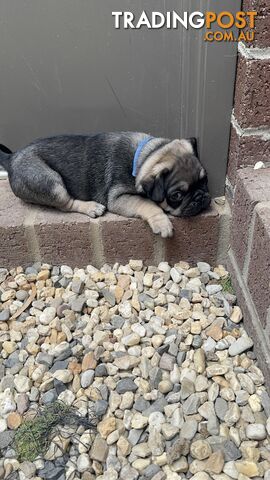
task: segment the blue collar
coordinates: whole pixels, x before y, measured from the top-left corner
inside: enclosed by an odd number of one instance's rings
[[[149,136],[140,142],[137,148],[134,156],[133,163],[132,176],[135,177],[136,177],[137,171],[137,165],[139,157],[144,147],[150,140],[154,138],[155,137]]]

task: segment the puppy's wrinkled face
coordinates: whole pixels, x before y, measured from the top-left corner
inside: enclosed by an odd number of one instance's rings
[[[167,145],[167,150],[163,158],[158,163],[160,171],[148,182],[144,183],[143,187],[148,197],[160,204],[164,211],[174,216],[187,217],[196,215],[209,206],[211,202],[207,182],[207,175],[198,158],[196,143],[195,139],[187,140],[175,140]],[[153,168],[154,173],[156,168]]]

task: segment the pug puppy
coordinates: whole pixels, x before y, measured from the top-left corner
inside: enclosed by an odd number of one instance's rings
[[[13,153],[5,146],[0,146],[0,163],[7,170],[11,187],[15,195],[27,202],[56,208],[66,212],[79,212],[93,218],[101,216],[107,210],[113,213],[129,217],[138,217],[147,221],[153,232],[165,238],[173,235],[172,224],[167,214],[182,217],[189,217],[197,214],[208,207],[211,201],[207,185],[207,175],[199,160],[195,139],[176,139],[156,138],[143,133],[121,132],[119,133],[101,133],[94,135],[64,135],[36,140],[24,148]]]

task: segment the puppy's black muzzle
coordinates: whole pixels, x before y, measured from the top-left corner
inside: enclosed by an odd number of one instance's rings
[[[187,217],[193,216],[198,214],[209,207],[211,203],[211,198],[209,194],[210,193],[204,192],[206,191],[197,190],[192,197],[185,207],[183,209],[180,216]]]

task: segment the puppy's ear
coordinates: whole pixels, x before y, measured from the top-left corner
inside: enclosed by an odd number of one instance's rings
[[[142,183],[143,192],[144,191],[148,198],[152,199],[154,202],[158,203],[162,202],[165,198],[166,194],[165,187],[165,178],[169,170],[165,169],[159,174],[155,177],[151,177]]]
[[[188,138],[188,140],[192,146],[193,150],[194,153],[197,158],[198,158],[198,154],[197,139],[194,137],[190,137],[192,138]]]
[[[207,175],[207,174],[204,168],[202,167],[199,174],[199,178],[200,180],[204,179],[206,182],[206,184],[208,180]]]

